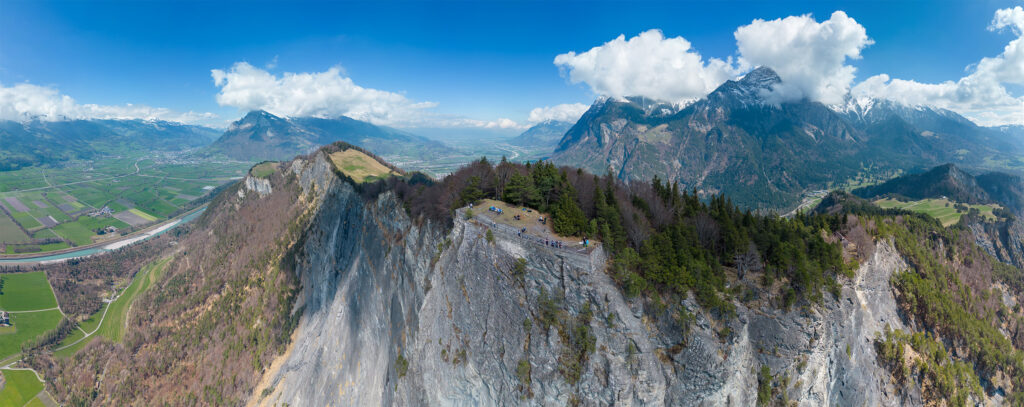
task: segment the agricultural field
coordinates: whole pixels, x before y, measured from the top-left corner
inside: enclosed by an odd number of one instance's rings
[[[29,236],[8,216],[6,214],[0,213],[0,241],[15,243],[25,243],[30,240]]]
[[[26,311],[57,308],[57,301],[43,271],[34,272],[0,274],[0,309],[8,311]]]
[[[894,208],[908,210],[927,214],[939,220],[945,226],[949,226],[957,223],[962,215],[967,212],[956,209],[957,203],[946,199],[929,199],[905,202],[889,198],[873,201],[876,205],[884,209],[889,209]],[[978,209],[981,215],[987,219],[995,221],[997,217],[993,214],[993,210],[1000,207],[997,205],[965,205],[969,208]]]
[[[10,319],[13,326],[4,328],[0,333],[0,360],[16,354],[20,352],[22,343],[35,339],[40,335],[55,328],[63,317],[63,313],[56,309],[51,310],[34,312],[10,312]]]
[[[4,274],[0,276],[2,283],[0,290],[0,309],[10,312],[11,327],[0,327],[0,359],[13,355],[19,352],[24,341],[35,339],[39,335],[57,326],[63,315],[57,308],[57,301],[43,271],[33,272]]]
[[[243,176],[250,167],[249,163],[192,161],[166,156],[142,157],[125,151],[124,155],[95,162],[87,161],[70,162],[60,168],[31,168],[0,173],[0,254],[19,254],[38,253],[88,245],[114,239],[178,215],[194,201],[220,185]]]
[[[2,390],[0,390],[0,406],[26,406],[45,405],[36,396],[44,390],[44,382],[40,381],[34,372],[30,370],[21,370],[5,369],[0,371],[5,380],[5,384]]]

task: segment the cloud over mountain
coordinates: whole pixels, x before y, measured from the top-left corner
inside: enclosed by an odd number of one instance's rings
[[[211,74],[215,85],[220,88],[215,100],[222,106],[232,106],[244,111],[263,110],[279,116],[310,117],[326,118],[344,116],[379,124],[398,124],[412,122],[422,118],[423,110],[438,105],[432,102],[415,102],[398,93],[362,87],[354,83],[352,79],[344,75],[340,67],[333,67],[324,72],[306,73],[288,73],[278,76],[244,62],[237,62],[228,70],[212,69]]]
[[[737,74],[730,61],[713,58],[706,60],[692,47],[690,42],[682,37],[666,38],[660,30],[651,29],[627,40],[623,35],[582,53],[568,52],[555,56],[554,63],[572,83],[586,83],[596,94],[615,97],[643,95],[660,100],[676,102],[703,96]]]
[[[169,109],[130,104],[120,105],[79,104],[70,96],[61,94],[57,89],[25,83],[21,83],[8,87],[0,85],[0,120],[24,121],[33,120],[51,121],[79,119],[112,119],[127,120],[131,119],[160,120],[190,124],[210,122],[217,117],[214,113],[178,112]]]
[[[828,104],[840,103],[847,94],[855,76],[855,68],[846,64],[847,59],[859,59],[861,50],[873,43],[867,35],[866,29],[842,11],[835,11],[829,20],[818,23],[811,15],[794,16],[768,21],[758,19],[747,25],[739,27],[734,33],[739,53],[739,65],[746,70],[758,66],[770,66],[784,81],[773,90],[773,99],[786,100],[806,98]]]
[[[550,120],[554,121],[569,122],[576,122],[590,106],[579,103],[573,103],[571,104],[561,104],[553,106],[538,107],[531,110],[527,120],[531,123],[539,123]]]
[[[716,58],[705,59],[684,37],[665,38],[659,29],[649,30],[627,40],[623,35],[582,53],[568,52],[556,56],[554,63],[572,83],[586,83],[595,94],[612,97],[639,96],[670,102],[703,97],[726,80],[734,78],[758,66],[771,67],[783,81],[764,96],[768,102],[775,103],[805,98],[831,105],[842,103],[848,95],[892,100],[909,105],[929,105],[955,111],[983,125],[1024,124],[1024,97],[1009,91],[1007,85],[1024,86],[1024,6],[997,10],[988,28],[992,32],[1010,32],[1015,36],[998,56],[983,58],[967,68],[968,74],[962,78],[938,83],[922,83],[910,79],[892,78],[884,72],[856,83],[856,68],[848,63],[862,57],[861,52],[874,43],[864,26],[841,10],[833,12],[827,20],[819,22],[808,14],[769,20],[756,19],[734,31],[737,49],[736,54],[723,60]]]
[[[278,116],[297,117],[335,118],[343,116],[376,124],[400,127],[469,127],[495,129],[524,128],[513,120],[506,118],[483,120],[440,114],[432,109],[439,105],[434,102],[420,102],[414,101],[399,93],[359,86],[338,67],[332,67],[323,72],[285,73],[279,76],[245,62],[237,62],[229,70],[213,69],[210,74],[219,90],[215,98],[220,105],[235,107],[242,111],[263,110]]]

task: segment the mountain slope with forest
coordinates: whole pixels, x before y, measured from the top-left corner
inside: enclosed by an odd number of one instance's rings
[[[853,193],[863,198],[872,198],[885,195],[890,196],[896,196],[912,200],[946,197],[953,201],[970,204],[977,204],[994,203],[988,192],[981,186],[975,177],[953,164],[947,164],[933,168],[926,172],[901,176],[877,185],[867,186],[854,190]]]
[[[944,197],[956,203],[965,204],[993,204],[1001,206],[993,210],[994,219],[985,218],[975,210],[968,210],[959,223],[970,231],[976,243],[1000,261],[1024,268],[1024,227],[1019,220],[1024,213],[1024,180],[1017,176],[998,172],[989,172],[974,176],[952,164],[945,164],[923,173],[900,176],[881,184],[855,189],[852,194],[868,199],[888,197],[904,200],[939,199]]]

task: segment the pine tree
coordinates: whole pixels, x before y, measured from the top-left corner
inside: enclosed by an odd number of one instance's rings
[[[555,207],[552,217],[554,232],[560,235],[571,236],[583,232],[586,226],[586,219],[584,214],[574,199],[570,190],[566,188],[563,192]]]
[[[502,200],[517,205],[524,205],[536,208],[539,202],[538,194],[532,179],[528,176],[517,174],[513,174],[504,189]]]
[[[480,183],[480,178],[476,176],[471,177],[467,186],[462,191],[460,195],[460,201],[458,206],[463,206],[469,203],[474,203],[483,198],[484,194],[479,187]]]

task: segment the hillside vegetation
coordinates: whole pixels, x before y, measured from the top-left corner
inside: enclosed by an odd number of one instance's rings
[[[156,274],[160,264],[136,279],[135,298],[124,321],[123,335],[110,330],[109,337],[124,336],[118,343],[101,336],[70,357],[58,358],[46,352],[34,354],[25,361],[49,378],[50,393],[67,405],[240,405],[250,395],[264,368],[284,349],[303,310],[294,308],[298,287],[288,252],[303,230],[313,208],[300,192],[294,175],[288,171],[276,171],[268,179],[275,192],[263,198],[251,190],[247,198],[239,198],[238,190],[246,191],[240,182],[215,198],[205,213],[195,222],[148,242],[123,249],[122,255],[92,258],[67,266],[70,270],[83,267],[98,278],[103,262],[119,262],[141,266],[181,248],[172,259],[163,263],[164,271]],[[101,308],[89,296],[79,295],[72,289],[66,296],[80,299],[89,315]],[[180,244],[173,246],[167,244],[171,238]]]
[[[879,354],[890,366],[896,378],[922,387],[926,396],[933,401],[950,400],[955,405],[965,405],[968,395],[977,393],[978,383],[982,383],[986,392],[991,395],[998,389],[1007,394],[1012,405],[1024,402],[1024,317],[1019,306],[1011,310],[1003,301],[1002,292],[995,284],[1000,283],[1011,290],[1008,294],[1017,298],[1024,288],[1024,272],[1017,268],[997,261],[975,244],[969,231],[959,226],[945,227],[936,219],[924,214],[881,208],[847,194],[832,194],[823,201],[819,211],[855,215],[862,226],[878,239],[891,239],[912,268],[894,275],[892,281],[900,307],[920,331],[908,333],[888,333],[878,339]],[[920,363],[907,363],[903,344],[909,344],[918,352],[928,351]],[[939,337],[950,346],[932,343]]]
[[[438,182],[419,173],[405,174],[357,148],[339,142],[303,159],[320,159],[348,151],[365,166],[367,158],[383,167],[360,182],[342,167],[317,160],[318,176],[350,183],[352,190],[367,200],[393,192],[415,224],[451,231],[456,209],[491,199],[549,214],[552,231],[563,236],[587,236],[600,243],[610,258],[606,272],[633,305],[642,305],[644,320],[673,340],[658,351],[680,354],[689,344],[691,329],[712,330],[716,341],[734,344],[738,337],[729,324],[758,312],[787,317],[835,306],[860,263],[868,259],[876,242],[890,240],[911,267],[894,275],[891,281],[900,310],[910,321],[908,330],[881,332],[874,344],[880,360],[907,389],[917,387],[929,402],[959,405],[1005,392],[1011,403],[1021,403],[1024,375],[1024,311],[1004,305],[1002,287],[1013,297],[1024,290],[1024,273],[985,254],[961,224],[946,227],[930,216],[897,209],[883,209],[847,193],[828,194],[817,210],[788,218],[742,210],[722,195],[707,198],[655,177],[649,182],[624,182],[609,174],[601,176],[543,161],[524,164],[478,159]],[[138,290],[120,343],[102,337],[67,359],[41,352],[28,354],[26,361],[52,379],[50,392],[68,405],[239,405],[258,392],[257,383],[274,359],[285,351],[302,313],[294,251],[306,241],[308,224],[318,210],[312,191],[303,192],[292,163],[279,163],[258,182],[239,182],[216,197],[199,222],[172,235],[123,250],[106,259],[87,259],[52,268],[50,277],[63,305],[65,297],[79,320],[101,309],[96,298],[106,280],[129,277],[131,271],[107,271],[101,266],[140,268],[158,258],[175,255],[136,277],[137,284],[149,284],[149,290]],[[593,338],[593,320],[612,327],[616,318],[595,312],[601,306],[582,303],[576,316],[563,312],[567,293],[547,290],[536,298],[537,315],[521,324],[527,331],[534,322],[546,333],[555,327],[565,346],[552,361],[567,384],[579,383],[599,344]],[[785,400],[788,381],[775,367],[757,374],[766,400]],[[416,374],[422,360],[398,358],[394,358],[396,378]],[[520,380],[527,384],[542,365],[528,361],[516,370]],[[528,267],[525,260],[511,267],[511,278],[523,279]],[[381,246],[394,247],[406,237],[390,236]],[[699,316],[685,306],[688,302],[700,305]],[[56,283],[63,277],[80,283]],[[442,257],[447,242],[436,248]],[[481,241],[494,239],[481,231]],[[457,351],[453,360],[466,361]]]
[[[600,241],[614,259],[613,275],[630,296],[645,295],[662,302],[662,296],[685,296],[692,290],[702,305],[729,315],[733,293],[727,289],[725,267],[735,270],[741,276],[747,272],[759,273],[767,286],[783,283],[777,306],[788,307],[799,301],[816,302],[821,299],[822,289],[837,290],[836,276],[850,273],[852,266],[845,263],[838,245],[825,240],[841,221],[838,217],[830,215],[803,215],[788,219],[742,211],[724,197],[716,197],[705,203],[694,193],[682,191],[655,178],[651,183],[624,183],[608,175],[601,177],[545,162],[518,164],[503,161],[495,165],[484,159],[472,163],[433,185],[398,179],[380,183],[378,189],[394,189],[405,201],[413,216],[426,215],[440,219],[449,218],[453,209],[487,198],[533,208],[543,213],[550,213],[553,231],[562,236],[588,236]]]

